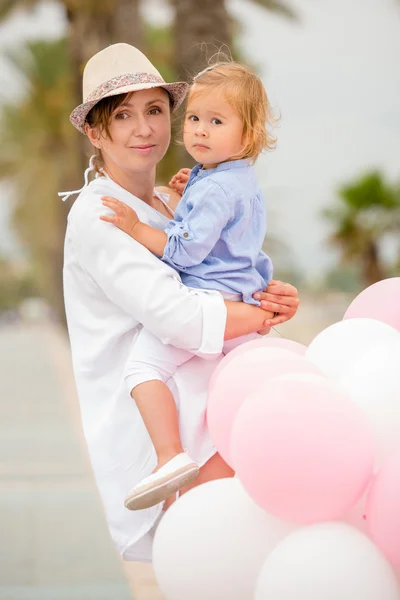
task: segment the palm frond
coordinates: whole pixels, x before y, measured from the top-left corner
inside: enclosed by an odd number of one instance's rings
[[[277,14],[294,21],[298,21],[299,19],[298,15],[295,10],[286,3],[280,0],[250,0],[255,4]]]
[[[32,9],[35,5],[39,4],[39,0],[0,0],[0,22],[6,19],[17,9],[21,7],[22,8]]]

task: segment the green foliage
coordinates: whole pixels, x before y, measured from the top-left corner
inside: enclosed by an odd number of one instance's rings
[[[14,268],[12,266],[8,260],[0,257],[0,314],[5,311],[14,309],[25,299],[34,296],[36,293],[36,289],[32,273],[25,271],[18,271]]]
[[[344,262],[361,265],[364,283],[369,284],[384,277],[386,267],[383,263],[380,256],[380,247],[384,238],[389,235],[398,235],[400,231],[400,187],[387,182],[382,174],[377,171],[373,171],[342,187],[339,193],[340,205],[336,208],[324,211],[325,216],[332,222],[334,229],[330,239],[331,243],[339,248]]]
[[[61,313],[62,302],[60,285],[62,267],[61,258],[66,218],[66,208],[57,196],[57,192],[68,187],[76,178],[75,134],[68,120],[71,104],[71,83],[65,39],[52,42],[33,42],[17,54],[10,55],[10,59],[24,79],[27,93],[21,100],[3,107],[0,122],[0,130],[3,143],[0,148],[0,176],[13,182],[16,197],[13,224],[19,238],[31,256],[39,290]]]

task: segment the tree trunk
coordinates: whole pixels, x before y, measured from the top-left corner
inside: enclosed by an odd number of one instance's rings
[[[201,70],[205,68],[212,57],[220,51],[230,56],[232,44],[233,21],[229,15],[224,0],[202,0],[201,4],[196,0],[169,0],[174,10],[173,37],[175,41],[174,56],[174,66],[178,80],[189,81]],[[183,145],[176,146],[173,150],[178,168],[185,166],[190,167],[194,165],[194,161],[186,152]],[[178,113],[172,132],[174,138],[180,137],[180,122],[183,112],[183,107]]]
[[[175,63],[178,77],[187,80],[206,67],[209,60],[212,56],[220,51],[230,56],[232,41],[232,33],[233,29],[232,20],[228,13],[224,0],[202,0],[201,4],[196,0],[170,0],[175,12],[174,20],[175,56]]]
[[[142,38],[143,34],[142,27],[142,20],[140,10],[140,0],[118,0],[117,9],[114,14],[113,27],[113,43],[120,42],[125,42],[133,45],[139,48],[142,46]]]
[[[69,25],[68,36],[69,49],[74,85],[74,107],[82,102],[82,78],[84,67],[89,58],[112,43],[125,42],[136,46],[140,44],[142,28],[140,14],[140,0],[112,0],[104,1],[90,0],[79,6],[74,2],[65,1],[66,12]],[[61,321],[65,323],[64,305],[62,291],[62,277],[63,249],[67,215],[71,202],[63,203],[59,201],[58,225],[59,229],[58,243],[54,250],[51,258],[52,286],[53,291],[51,301]],[[77,160],[75,165],[66,165],[60,175],[59,190],[72,189],[78,189],[82,186],[83,173],[87,166],[91,148],[86,137],[75,131],[75,144]]]
[[[371,239],[368,244],[362,258],[363,267],[362,271],[363,275],[363,280],[367,286],[371,285],[385,278],[385,274],[379,255],[379,250],[377,242]]]
[[[114,0],[106,2],[97,2],[97,0],[91,0],[83,6],[78,6],[74,3],[66,2],[66,12],[69,25],[68,37],[71,60],[71,65],[74,75],[75,106],[82,102],[82,76],[86,62],[95,54],[109,45],[118,42],[125,42],[136,46],[140,45],[142,30],[140,10],[140,0]],[[77,150],[79,154],[82,169],[87,167],[87,155],[90,151],[90,147],[85,137],[77,133]]]

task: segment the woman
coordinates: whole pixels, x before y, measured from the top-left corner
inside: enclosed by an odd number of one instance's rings
[[[82,415],[83,427],[96,480],[102,498],[111,535],[121,555],[127,560],[150,561],[152,536],[162,509],[161,505],[132,513],[125,509],[122,501],[133,484],[151,473],[155,465],[154,450],[137,409],[123,383],[123,371],[132,341],[143,326],[164,342],[190,351],[196,356],[180,368],[168,382],[178,407],[182,442],[202,469],[196,483],[233,475],[232,471],[216,452],[209,437],[205,421],[207,382],[219,360],[224,339],[231,339],[264,329],[266,322],[283,322],[295,314],[298,305],[297,290],[287,284],[277,283],[262,294],[264,309],[244,303],[224,301],[219,293],[187,288],[181,284],[179,274],[117,228],[110,226],[99,218],[104,211],[101,196],[113,196],[135,209],[141,220],[155,227],[165,228],[173,209],[154,188],[156,166],[167,150],[170,140],[170,109],[175,109],[183,99],[187,86],[182,83],[167,84],[143,54],[127,44],[116,44],[95,55],[86,65],[83,83],[84,102],[72,112],[71,121],[81,132],[86,134],[96,149],[96,164],[99,177],[84,187],[69,213],[65,245],[64,274],[64,292],[75,376]]]

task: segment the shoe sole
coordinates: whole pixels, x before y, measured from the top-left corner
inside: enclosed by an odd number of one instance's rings
[[[151,485],[132,496],[128,496],[125,501],[125,507],[130,510],[140,510],[152,507],[164,501],[170,496],[195,480],[199,474],[199,467],[195,465],[188,470],[186,467],[175,472],[173,476],[166,476],[160,480],[156,487]]]

